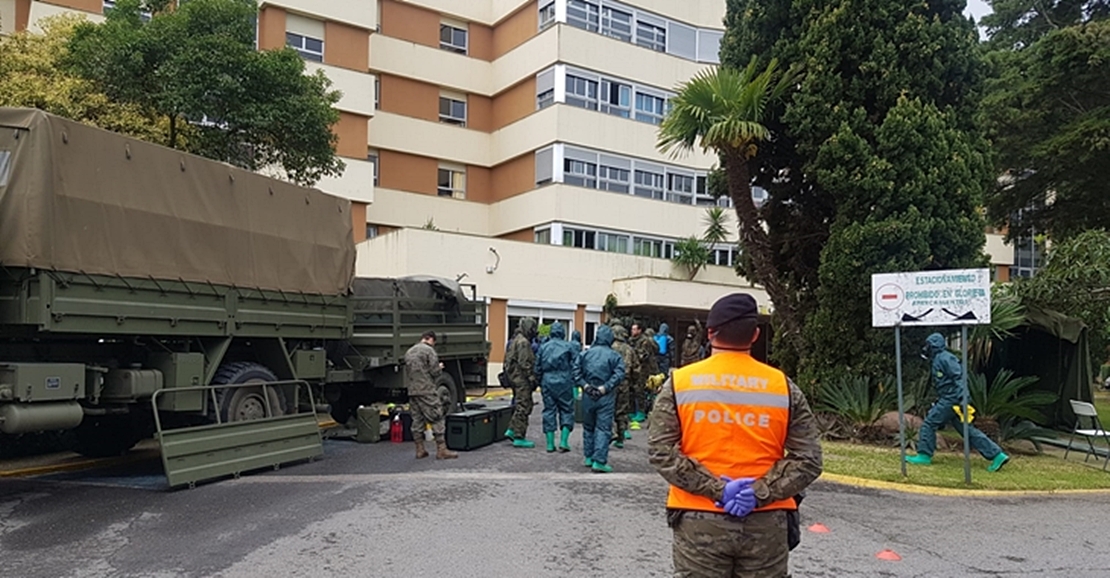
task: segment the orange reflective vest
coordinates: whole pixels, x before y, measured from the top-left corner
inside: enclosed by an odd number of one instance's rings
[[[781,371],[757,361],[747,354],[739,352],[719,352],[704,360],[675,370],[672,377],[677,411],[682,430],[681,449],[683,454],[696,460],[716,476],[727,476],[731,478],[761,478],[779,460],[784,457],[790,406],[788,379]],[[718,512],[724,512],[710,499],[670,486],[667,508]],[[756,511],[797,508],[793,497],[763,506]]]

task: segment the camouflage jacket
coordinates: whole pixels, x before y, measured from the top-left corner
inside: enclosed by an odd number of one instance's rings
[[[407,351],[404,357],[406,367],[407,387],[409,395],[427,395],[436,393],[436,381],[441,373],[438,357],[433,347],[422,342],[418,342]]]
[[[621,355],[625,365],[625,378],[620,386],[623,387],[635,383],[640,379],[639,365],[639,359],[636,353],[630,345],[622,339],[617,339],[612,346],[612,349]]]
[[[791,380],[789,384],[790,412],[784,457],[775,463],[765,475],[754,482],[752,487],[756,492],[759,507],[797,495],[819,477],[823,467],[822,452],[818,437],[817,423],[801,390]],[[657,396],[649,422],[649,460],[668,483],[688,492],[718,501],[722,499],[725,483],[697,461],[681,452],[682,429],[677,410],[672,380],[668,379]]]
[[[638,354],[639,360],[638,366],[640,379],[645,379],[651,375],[658,373],[658,363],[657,359],[658,351],[658,347],[654,340],[643,333],[640,336],[632,340],[631,344]]]
[[[534,388],[536,377],[534,371],[535,355],[528,339],[518,332],[509,345],[504,364],[504,372],[514,387],[530,386]]]

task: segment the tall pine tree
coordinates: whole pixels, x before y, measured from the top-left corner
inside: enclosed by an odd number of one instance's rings
[[[756,182],[772,193],[766,217],[779,251],[779,267],[796,281],[795,289],[808,314],[801,363],[804,377],[813,384],[830,372],[877,373],[891,370],[892,332],[870,329],[870,274],[879,272],[967,267],[981,264],[984,232],[980,208],[984,191],[994,181],[986,143],[975,123],[982,69],[973,22],[963,16],[964,0],[913,2],[890,0],[729,0],[722,60],[726,66],[743,66],[753,54],[801,66],[804,76],[792,98],[779,111],[773,148],[756,158]]]

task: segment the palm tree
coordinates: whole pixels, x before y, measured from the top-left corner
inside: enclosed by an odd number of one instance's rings
[[[794,82],[794,74],[779,72],[777,60],[772,60],[764,69],[759,67],[758,60],[754,57],[743,71],[724,67],[704,70],[679,87],[678,94],[671,101],[671,108],[661,125],[657,147],[663,152],[675,157],[689,152],[697,146],[706,151],[714,151],[721,160],[727,181],[729,193],[738,216],[740,242],[744,252],[748,254],[752,262],[754,280],[763,285],[774,305],[783,330],[782,336],[790,341],[796,351],[801,351],[800,336],[801,325],[794,303],[774,264],[772,246],[752,197],[752,178],[749,163],[758,151],[758,144],[770,138],[770,132],[763,123],[770,104],[780,100]]]

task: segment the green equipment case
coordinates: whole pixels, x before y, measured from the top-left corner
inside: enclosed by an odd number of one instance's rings
[[[505,432],[508,428],[511,420],[514,408],[509,401],[497,401],[486,404],[486,409],[492,412],[494,416],[494,441],[501,441],[506,439]]]
[[[451,450],[469,451],[492,444],[495,438],[495,416],[493,412],[487,409],[480,409],[448,414],[446,418],[446,444]]]

